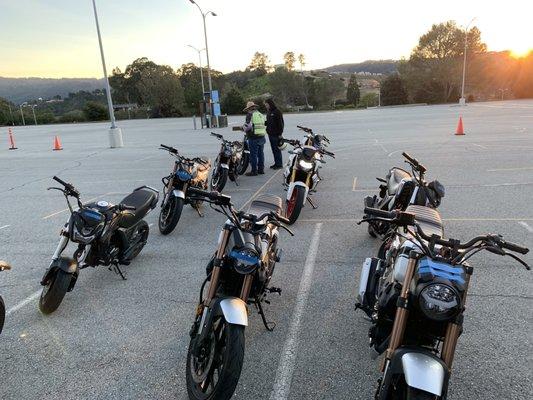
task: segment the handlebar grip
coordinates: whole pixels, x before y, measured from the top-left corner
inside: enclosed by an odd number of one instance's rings
[[[162,144],[160,144],[161,147],[165,149],[170,150],[171,148],[172,147]]]
[[[397,212],[393,211],[391,212],[374,208],[369,207],[365,207],[364,209],[364,213],[368,215],[376,216],[376,217],[392,219],[396,217],[397,216]]]
[[[418,165],[418,161],[414,158],[409,155],[408,153],[404,152],[402,152],[402,156],[415,165]]]
[[[501,245],[501,247],[511,251],[526,255],[529,251],[529,249],[513,243],[507,242],[503,242]]]
[[[53,180],[57,181],[57,182],[66,187],[71,185],[62,180],[56,176],[53,176]]]

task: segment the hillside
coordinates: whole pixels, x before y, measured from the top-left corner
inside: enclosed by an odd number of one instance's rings
[[[8,78],[0,77],[0,97],[8,99],[16,104],[41,97],[48,98],[58,95],[65,97],[72,92],[76,92],[81,90],[90,91],[97,89],[103,89],[104,86],[103,79],[87,78],[63,78],[59,79],[43,78]]]
[[[365,72],[374,73],[389,74],[397,72],[397,66],[399,61],[395,60],[367,60],[367,61],[356,63],[341,64],[328,67],[322,69],[330,73],[360,73]]]

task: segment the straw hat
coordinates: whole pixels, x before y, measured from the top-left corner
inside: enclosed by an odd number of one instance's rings
[[[258,108],[258,105],[256,104],[252,101],[248,101],[245,108],[242,110],[245,112],[249,111],[252,108]]]

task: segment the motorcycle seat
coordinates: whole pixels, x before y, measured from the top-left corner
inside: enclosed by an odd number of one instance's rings
[[[403,179],[410,179],[411,175],[406,171],[397,167],[390,170],[388,176],[387,186],[388,192],[391,195],[395,194],[400,184]]]
[[[120,203],[125,205],[135,207],[135,210],[125,212],[118,225],[122,228],[129,228],[136,224],[138,221],[142,220],[147,213],[156,206],[158,199],[157,193],[151,190],[140,188],[134,191],[123,199]]]
[[[276,213],[281,214],[282,210],[282,199],[278,196],[266,194],[262,194],[255,199],[251,204],[248,210],[248,213],[256,216],[260,216],[268,212],[273,211]]]
[[[408,213],[414,214],[417,221],[424,233],[430,236],[434,234],[438,235],[440,237],[444,237],[443,225],[441,217],[439,212],[435,209],[429,207],[414,205],[409,205],[405,211]]]

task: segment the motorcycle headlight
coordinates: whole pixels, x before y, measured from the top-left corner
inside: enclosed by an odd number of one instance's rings
[[[444,284],[434,283],[423,288],[419,295],[419,307],[425,316],[430,319],[438,321],[444,321],[452,318],[459,313],[461,304],[459,295],[453,287]]]
[[[241,274],[249,274],[255,271],[259,264],[259,257],[258,253],[254,250],[250,248],[245,247],[241,248],[234,249],[230,252],[229,256],[235,260],[236,262],[234,267],[236,271]]]
[[[183,181],[187,181],[191,179],[192,179],[192,176],[189,172],[182,169],[181,169],[176,172],[176,176],[179,177],[177,178]]]
[[[299,160],[298,164],[301,169],[305,171],[307,171],[313,168],[313,164],[314,163],[303,160]]]

